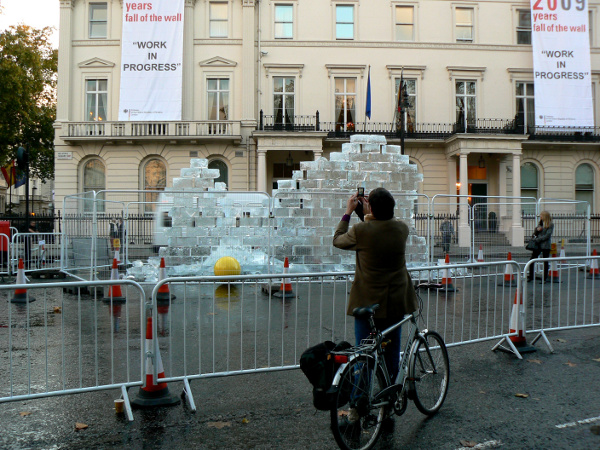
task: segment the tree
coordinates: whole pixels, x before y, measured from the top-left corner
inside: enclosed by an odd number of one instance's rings
[[[21,24],[0,32],[0,165],[4,166],[15,157],[17,148],[21,145],[29,150],[30,174],[44,181],[53,177],[54,171],[54,124],[56,113],[57,50],[52,48],[49,38],[53,28],[37,29]]]

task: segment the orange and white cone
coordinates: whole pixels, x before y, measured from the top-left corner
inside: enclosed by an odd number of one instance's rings
[[[279,291],[273,294],[276,297],[286,298],[287,297],[293,297],[294,295],[292,288],[291,279],[285,276],[289,273],[289,262],[288,257],[285,257],[284,263],[283,276],[284,276],[282,280],[281,286]]]
[[[559,257],[562,258],[560,262],[562,263],[560,264],[566,264],[566,261],[563,259],[566,258],[564,243],[564,237],[561,242],[561,246],[560,253]]]
[[[41,240],[39,241],[40,259],[40,263],[42,267],[45,267],[46,263],[46,257],[45,240]]]
[[[157,406],[177,405],[180,401],[179,397],[170,393],[166,382],[157,383],[153,376],[154,366],[156,363],[158,379],[165,378],[165,374],[159,349],[153,356],[154,348],[152,334],[152,318],[148,316],[147,321],[145,347],[146,360],[145,367],[146,375],[145,384],[139,390],[137,397],[131,401],[131,405],[135,407],[142,408]]]
[[[119,238],[115,238],[114,240],[113,238],[113,245],[115,253],[114,254],[114,259],[116,259],[119,264],[121,264],[120,255],[120,240]]]
[[[165,303],[175,299],[176,297],[170,293],[169,284],[162,284],[159,288],[157,294],[157,303]],[[158,282],[160,282],[166,278],[166,271],[165,260],[163,256],[161,258],[159,269]]]
[[[164,337],[169,335],[169,304],[167,303],[165,304],[157,305],[158,321],[157,331],[159,336]]]
[[[107,295],[102,299],[106,302],[119,302],[123,303],[127,299],[123,296],[121,286],[120,284],[110,285]],[[115,258],[113,261],[111,272],[111,280],[115,281],[119,280],[118,267],[117,259]]]
[[[587,278],[598,279],[600,278],[600,271],[598,267],[598,260],[596,259],[591,259],[590,262],[590,268],[589,273]],[[592,256],[597,256],[597,252],[595,248],[592,253]]]
[[[11,303],[23,303],[32,302],[36,299],[27,294],[27,288],[17,288],[15,290],[13,298],[11,299]],[[26,284],[26,280],[24,270],[24,263],[22,258],[19,258],[17,275],[16,280],[16,285],[21,285]]]
[[[482,244],[481,246],[480,244],[477,258],[477,262],[484,262],[483,251]]]
[[[500,286],[516,286],[517,282],[512,267],[511,263],[507,263],[505,267],[504,278],[502,283],[499,283]],[[507,258],[508,262],[512,260],[512,256],[511,252],[508,252]]]
[[[536,351],[535,347],[530,346],[527,344],[523,321],[520,318],[520,312],[522,305],[522,296],[519,295],[518,289],[515,293],[515,297],[511,313],[510,324],[510,333],[517,333],[516,335],[508,337],[519,351],[520,353]]]
[[[554,283],[560,283],[560,275],[558,267],[558,260],[557,262],[556,260],[551,262],[548,277],[549,275],[549,280]],[[557,257],[555,249],[554,251],[551,255],[552,259]]]
[[[445,267],[442,271],[442,277],[440,290],[451,292],[455,291],[455,287],[454,287],[452,278],[450,274],[450,270]],[[449,265],[449,256],[447,253],[445,257],[444,266]]]

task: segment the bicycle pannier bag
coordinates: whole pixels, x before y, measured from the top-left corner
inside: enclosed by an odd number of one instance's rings
[[[330,410],[332,399],[328,392],[339,365],[335,364],[331,355],[332,350],[340,351],[351,347],[350,343],[343,341],[336,345],[333,341],[326,341],[309,348],[303,352],[300,358],[300,368],[313,386],[313,404],[317,410]]]

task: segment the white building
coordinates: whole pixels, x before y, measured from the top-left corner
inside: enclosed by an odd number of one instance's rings
[[[600,200],[594,194],[600,175],[600,132],[585,136],[567,132],[558,137],[534,133],[533,69],[530,2],[479,1],[301,0],[185,0],[183,43],[183,75],[182,120],[158,122],[119,121],[123,0],[61,0],[55,190],[58,210],[64,196],[76,192],[107,189],[159,189],[170,185],[192,158],[208,158],[231,190],[271,191],[276,180],[289,177],[300,161],[311,160],[339,150],[350,134],[384,132],[391,145],[401,141],[395,122],[397,92],[402,70],[408,93],[406,152],[424,174],[422,192],[429,195],[442,194],[547,197],[587,200],[597,212]],[[600,1],[588,5],[593,94],[600,81],[600,53],[597,28]],[[369,66],[372,91],[372,119],[364,117]],[[513,238],[522,239],[519,204],[514,211]],[[598,113],[598,100],[593,95],[594,115]]]

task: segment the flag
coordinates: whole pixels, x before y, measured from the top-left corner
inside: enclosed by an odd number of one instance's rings
[[[398,88],[396,103],[396,110],[394,113],[396,119],[397,129],[400,129],[401,125],[401,119],[403,112],[402,106],[403,92],[404,85],[403,74],[403,69],[402,67],[400,82]]]
[[[5,179],[8,186],[9,187],[13,185],[15,183],[16,179],[15,167],[14,160],[4,167],[1,168],[2,173]]]
[[[16,189],[26,183],[26,174],[23,172],[17,169],[14,160],[5,166],[1,168],[2,173],[7,183],[8,187],[14,186]]]
[[[370,67],[369,65],[368,77],[367,86],[366,101],[366,105],[365,116],[370,119],[371,117],[371,93],[370,72]]]

